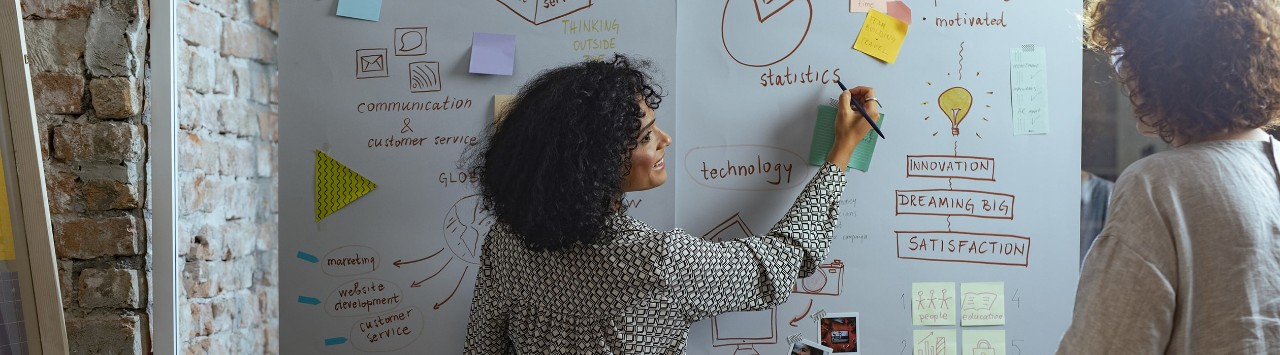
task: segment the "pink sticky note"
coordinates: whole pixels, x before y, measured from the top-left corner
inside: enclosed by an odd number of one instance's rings
[[[910,8],[902,1],[890,1],[886,3],[888,15],[897,19],[909,25],[912,23],[912,13]]]

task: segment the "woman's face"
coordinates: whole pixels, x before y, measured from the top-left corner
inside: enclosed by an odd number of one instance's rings
[[[623,192],[640,191],[650,189],[662,185],[667,177],[665,157],[666,152],[665,148],[671,144],[671,137],[657,127],[654,112],[642,99],[638,103],[645,116],[641,120],[641,129],[636,148],[631,151],[631,165],[628,174],[623,176],[622,187]]]

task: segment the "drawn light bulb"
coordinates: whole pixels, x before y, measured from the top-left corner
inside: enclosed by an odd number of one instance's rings
[[[946,90],[939,96],[938,103],[939,107],[952,123],[952,132],[953,136],[959,136],[958,124],[966,117],[970,110],[973,100],[971,93],[966,89],[962,87],[953,87]]]

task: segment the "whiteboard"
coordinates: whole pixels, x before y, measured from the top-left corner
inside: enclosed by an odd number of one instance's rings
[[[694,354],[733,354],[741,348],[767,353],[786,353],[789,335],[819,341],[819,315],[857,315],[856,339],[862,354],[929,354],[916,344],[915,331],[956,332],[949,353],[979,353],[965,346],[965,330],[1005,331],[999,354],[1051,353],[1069,321],[1078,270],[1078,183],[1080,119],[1080,2],[1050,5],[1013,1],[910,1],[912,23],[897,62],[888,65],[850,48],[867,14],[849,12],[849,2],[801,0],[651,1],[559,1],[553,11],[537,13],[520,0],[384,2],[378,23],[334,16],[336,0],[281,2],[280,69],[280,209],[281,349],[286,353],[316,353],[460,351],[473,286],[478,238],[486,228],[484,216],[460,212],[474,211],[474,187],[454,163],[493,115],[494,95],[510,94],[539,70],[616,52],[638,54],[654,60],[667,97],[656,116],[674,137],[669,183],[650,192],[628,194],[635,215],[659,229],[678,227],[712,240],[766,232],[817,169],[806,162],[818,105],[840,92],[830,79],[878,88],[883,105],[885,139],[879,142],[868,172],[850,171],[833,248],[816,279],[799,280],[790,300],[772,311],[728,314],[694,324],[687,351]],[[954,284],[952,306],[965,307],[961,284],[1002,281],[1003,326],[913,325],[913,282]],[[1013,134],[1010,80],[1010,52],[1027,44],[1039,45],[1047,55],[1049,133],[1033,135]],[[315,217],[315,159],[317,149],[378,185],[375,189],[318,222]],[[468,67],[472,32],[516,34],[516,67],[512,76],[469,74]],[[972,109],[955,128],[938,105],[942,91],[962,86],[972,93]],[[911,240],[965,241],[1011,249],[1002,254],[959,255]],[[941,196],[978,203],[973,213],[897,202],[912,196]],[[410,66],[437,63],[439,91],[412,92]],[[441,109],[367,112],[359,104],[408,101],[446,104]],[[386,74],[358,72],[361,49],[386,49]],[[397,49],[417,50],[402,32],[426,27],[426,54],[397,57]],[[377,140],[425,137],[419,146],[371,147]],[[349,308],[352,293],[389,301],[361,308]],[[972,17],[984,18],[989,26],[972,25]],[[983,201],[995,202],[990,210],[982,211]]]
[[[741,225],[762,234],[776,222],[817,167],[806,164],[818,104],[840,93],[833,78],[847,85],[873,85],[882,99],[886,140],[879,140],[868,172],[850,171],[841,203],[841,218],[831,252],[816,278],[803,280],[787,302],[759,321],[702,321],[691,332],[689,353],[732,354],[741,347],[773,355],[788,352],[787,337],[797,334],[808,340],[821,339],[814,313],[858,313],[857,344],[862,354],[934,354],[938,351],[916,346],[915,332],[983,330],[1005,330],[1002,354],[1051,354],[1069,323],[1077,277],[1080,129],[1080,2],[909,0],[912,22],[897,61],[889,65],[851,48],[868,14],[849,12],[849,2],[812,0],[774,1],[758,14],[750,0],[679,2],[677,82],[682,95],[676,146],[684,160],[675,173],[677,224],[695,234],[720,232],[727,223]],[[938,297],[912,295],[913,282],[950,282],[958,293],[963,282],[1004,282],[1005,325],[991,326],[913,326],[911,303]],[[1010,51],[1027,44],[1041,45],[1047,55],[1050,132],[1042,135],[1015,135],[1011,108]],[[1020,249],[1008,254],[949,253],[911,243],[913,236],[919,240],[991,242]],[[964,87],[972,93],[972,107],[953,137],[952,123],[939,106],[939,96],[951,87]],[[897,203],[901,196],[944,196],[976,202],[974,212]],[[775,171],[767,173],[760,161],[791,167],[780,185]],[[976,347],[964,348],[964,339],[952,339],[949,354],[973,354]],[[963,172],[929,169],[941,165],[983,167]],[[970,25],[969,18],[991,18],[989,26]],[[721,177],[712,170],[729,172],[729,166],[748,167]],[[954,307],[962,307],[963,295],[951,294]],[[995,202],[991,212],[982,210],[983,200]],[[1012,206],[1001,214],[999,204]]]
[[[675,2],[653,2],[641,7],[617,1],[561,0],[549,9],[540,1],[383,1],[379,22],[334,16],[338,1],[281,1],[280,66],[280,267],[281,350],[285,353],[345,354],[356,352],[415,354],[434,348],[441,353],[460,353],[478,264],[479,239],[488,229],[487,215],[476,212],[475,181],[457,166],[460,157],[493,118],[494,96],[512,94],[538,71],[619,51],[646,56],[662,71],[654,73],[669,95],[658,111],[658,122],[675,134],[674,114],[678,101],[675,84]],[[320,221],[315,220],[315,150],[319,150],[378,186]],[[517,45],[513,76],[469,74],[472,33],[515,34]],[[660,228],[673,228],[674,184],[627,196],[632,213]],[[407,103],[398,110],[383,110],[391,103]],[[361,302],[373,300],[382,304],[360,308]]]

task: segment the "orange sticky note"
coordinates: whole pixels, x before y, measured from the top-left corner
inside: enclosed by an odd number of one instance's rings
[[[891,64],[895,62],[905,38],[908,28],[908,24],[874,9],[870,9],[852,48]]]

